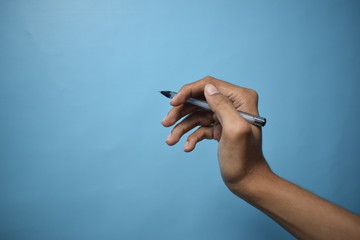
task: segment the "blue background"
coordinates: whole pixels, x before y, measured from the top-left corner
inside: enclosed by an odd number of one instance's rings
[[[170,108],[167,100],[156,91],[161,90],[178,90],[182,85],[209,75],[243,86],[257,90],[260,96],[259,108],[262,115],[268,117],[268,123],[263,132],[263,146],[265,155],[273,170],[281,176],[336,203],[360,214],[359,108],[360,54],[360,1],[222,1],[157,1],[73,0],[59,1],[1,0],[0,6],[0,239],[290,239],[290,235],[270,219],[228,191],[221,180],[216,157],[216,142],[204,141],[190,154],[182,152],[184,141],[171,148],[164,143],[170,129],[162,128],[160,121]]]

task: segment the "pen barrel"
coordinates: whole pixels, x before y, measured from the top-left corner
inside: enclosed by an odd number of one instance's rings
[[[266,122],[266,118],[265,118],[251,114],[245,112],[239,111],[240,114],[245,120],[254,125],[261,127],[265,126]]]
[[[247,113],[246,112],[238,111],[241,116],[248,122],[253,125],[261,127],[265,126],[266,122],[266,118]],[[192,98],[189,98],[186,102],[197,106],[205,110],[207,110],[211,111],[211,109],[206,101]]]
[[[189,98],[186,102],[197,106],[203,109],[211,111],[211,110],[207,102],[202,100],[191,98]]]

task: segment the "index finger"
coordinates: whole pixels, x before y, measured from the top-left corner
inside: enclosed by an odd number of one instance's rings
[[[204,89],[206,84],[211,83],[217,87],[216,83],[215,78],[209,77],[205,77],[201,79],[192,83],[187,84],[183,85],[181,89],[178,92],[173,98],[170,103],[173,106],[177,106],[183,104],[190,98],[199,98],[204,99]]]

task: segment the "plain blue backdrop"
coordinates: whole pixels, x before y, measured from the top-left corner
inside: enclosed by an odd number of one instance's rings
[[[360,89],[360,1],[297,1],[293,0],[259,1],[212,1],[64,0],[60,1],[34,0],[0,0],[0,239],[255,239],[292,239],[290,235],[270,219],[228,191],[220,177],[216,155],[217,143],[212,141],[201,142],[193,153],[183,153],[184,140],[171,148],[164,143],[169,130],[160,125],[161,120],[170,108],[168,101],[157,90],[178,90],[182,85],[209,75],[243,86],[257,90],[260,96],[259,112],[268,118],[268,123],[263,132],[264,153],[273,170],[281,176],[350,210],[360,213],[360,149],[359,145]]]

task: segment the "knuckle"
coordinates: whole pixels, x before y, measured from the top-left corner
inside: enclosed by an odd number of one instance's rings
[[[248,88],[247,90],[249,94],[250,95],[254,97],[258,96],[258,94],[254,89]]]
[[[210,76],[206,76],[199,81],[202,81],[204,82],[204,85],[211,83],[213,83],[215,79],[216,78],[214,78]]]
[[[193,138],[194,140],[194,138],[193,134],[191,134],[187,137],[187,141],[191,141]]]
[[[202,119],[202,117],[201,116],[193,115],[191,118],[191,123],[190,123],[192,127],[194,127],[200,125],[201,125]]]
[[[194,140],[194,142],[198,142],[201,136],[201,132],[197,130],[197,131],[194,132],[188,136],[187,140],[191,141]]]
[[[259,97],[258,93],[254,90],[252,89],[247,89],[247,92],[250,98],[253,100],[257,101]]]
[[[180,123],[178,124],[174,127],[172,131],[172,135],[175,136],[181,135],[183,134],[185,130],[183,125],[184,124]]]
[[[181,129],[180,127],[179,132],[181,136],[185,134],[187,131],[187,130],[186,126],[181,126]]]
[[[182,86],[180,90],[181,91],[188,91],[190,88],[190,84],[186,84]]]
[[[244,101],[245,101],[247,106],[250,109],[246,110],[250,112],[250,113],[257,114],[258,101],[259,97],[257,92],[255,90],[251,89],[247,89],[245,90]]]
[[[193,127],[198,126],[202,126],[211,124],[213,120],[212,119],[212,114],[213,113],[200,111],[195,113],[191,115],[190,114],[189,120],[191,120],[191,126]]]

